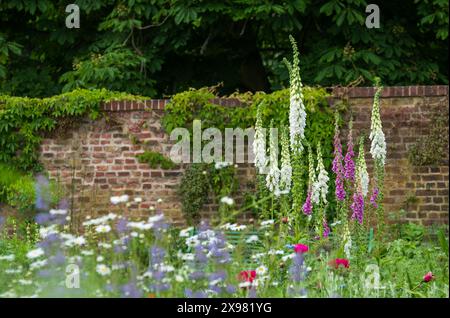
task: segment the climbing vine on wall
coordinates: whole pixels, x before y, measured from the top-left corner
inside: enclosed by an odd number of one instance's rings
[[[176,165],[171,159],[158,152],[146,150],[144,153],[137,155],[137,158],[140,163],[147,163],[150,167],[154,169],[159,167],[164,170],[169,169],[173,169]]]
[[[448,150],[446,146],[448,143],[448,113],[446,114],[437,114],[433,115],[430,121],[431,125],[430,131],[428,135],[420,138],[418,140],[409,150],[409,159],[412,164],[417,166],[432,165],[437,165],[442,162],[445,158]]]
[[[166,108],[162,123],[165,129],[169,134],[174,128],[183,127],[189,129],[192,137],[192,128],[193,120],[197,119],[201,120],[202,129],[213,127],[223,130],[228,127],[233,128],[239,127],[243,129],[254,126],[257,110],[260,106],[263,121],[262,125],[267,128],[271,126],[280,128],[288,124],[289,108],[289,89],[284,89],[268,94],[262,92],[252,93],[236,93],[225,97],[236,98],[242,103],[241,107],[224,106],[214,104],[212,99],[217,98],[215,88],[207,88],[193,89],[174,95]],[[332,160],[333,146],[332,142],[334,133],[334,110],[345,111],[346,102],[337,103],[333,110],[329,105],[328,99],[330,95],[325,88],[313,87],[303,87],[304,101],[307,113],[307,124],[306,139],[314,145],[320,143],[323,149],[325,166],[329,168]],[[191,199],[182,200],[183,206],[187,204]],[[331,207],[334,199],[330,194]],[[191,178],[186,178],[182,182],[187,182]],[[191,208],[184,208],[185,211],[191,211]]]
[[[218,164],[195,163],[187,167],[178,189],[178,193],[181,199],[182,206],[182,210],[186,217],[188,223],[193,224],[197,223],[200,218],[200,211],[210,198],[212,203],[218,204],[221,198],[227,196],[232,196],[237,189],[236,168],[232,165],[222,166]]]
[[[213,88],[207,88],[193,89],[174,95],[165,110],[165,114],[162,120],[163,127],[169,134],[174,128],[181,127],[188,128],[192,132],[192,122],[196,119],[201,120],[202,128],[215,127],[223,131],[227,127],[234,128],[238,127],[245,128],[252,127],[255,123],[257,107],[261,105],[262,114],[264,127],[269,127],[272,120],[274,127],[281,127],[288,123],[289,109],[289,89],[284,89],[268,94],[261,92],[253,93],[237,93],[224,97],[237,98],[242,103],[242,107],[232,107],[213,104],[211,100],[217,97]],[[305,87],[303,92],[305,105],[307,113],[307,125],[306,138],[313,144],[322,143],[324,154],[331,154],[333,149],[331,141],[334,133],[334,110],[329,107],[328,99],[330,95],[325,88],[311,87]],[[325,164],[331,164],[331,156],[325,159]],[[339,109],[344,110],[345,106]]]
[[[130,100],[143,99],[144,97],[109,91],[104,89],[94,90],[78,89],[71,92],[62,94],[47,98],[36,98],[0,96],[0,162],[8,163],[23,171],[38,171],[42,169],[38,161],[39,154],[38,149],[44,134],[53,131],[57,128],[67,128],[80,120],[83,116],[88,116],[92,119],[96,119],[101,115],[100,108],[101,103],[113,100]]]

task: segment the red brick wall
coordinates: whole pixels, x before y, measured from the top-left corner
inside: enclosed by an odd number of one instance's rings
[[[148,165],[138,163],[136,156],[147,148],[168,155],[170,150],[169,136],[162,130],[160,121],[167,100],[149,100],[145,101],[132,101],[112,102],[102,106],[107,116],[94,122],[86,119],[75,128],[64,134],[45,139],[42,145],[41,160],[52,177],[67,185],[73,199],[74,212],[78,215],[106,213],[115,209],[109,202],[110,196],[127,193],[132,197],[142,197],[142,202],[136,203],[132,201],[126,212],[134,216],[147,216],[153,213],[152,207],[163,210],[175,223],[184,223],[176,190],[183,171],[183,165],[171,170],[151,169]],[[422,136],[426,135],[429,131],[431,115],[436,112],[448,114],[448,86],[407,86],[405,87],[386,87],[382,92],[381,114],[388,147],[386,171],[385,202],[386,210],[396,212],[403,208],[406,212],[406,220],[428,224],[437,222],[448,223],[448,155],[438,166],[415,167],[410,164],[408,158],[408,149]],[[370,126],[370,112],[374,89],[361,87],[348,89],[336,88],[332,95],[339,96],[345,93],[349,98],[349,104],[353,112],[355,134],[364,133],[367,137]],[[241,165],[238,172],[242,180],[250,179],[254,172],[250,165]],[[228,106],[239,106],[237,99],[216,99],[212,102]],[[213,213],[215,208],[209,204],[203,213]],[[369,170],[372,162],[368,160]],[[245,181],[241,186],[245,189]]]
[[[407,86],[403,87],[388,87],[383,90],[381,101],[381,117],[387,145],[387,151],[384,204],[386,213],[397,213],[404,209],[404,220],[429,225],[435,223],[448,223],[449,196],[448,125],[440,137],[446,140],[447,147],[446,156],[437,165],[423,166],[413,166],[408,158],[410,148],[422,138],[428,136],[432,124],[431,119],[435,114],[447,117],[449,111],[448,86]],[[370,132],[370,119],[374,88],[352,88],[348,93],[350,106],[354,119],[354,128],[356,135],[364,134],[366,138],[365,149],[369,172],[371,176],[373,164],[369,151],[370,145],[367,139]],[[339,89],[333,93],[340,96],[343,89]],[[347,137],[344,129],[342,138]]]

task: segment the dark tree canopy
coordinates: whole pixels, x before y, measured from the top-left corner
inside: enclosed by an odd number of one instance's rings
[[[169,95],[191,87],[210,86],[223,81],[222,93],[230,93],[236,90],[269,91],[288,85],[288,73],[282,61],[282,57],[289,57],[291,50],[288,35],[292,34],[300,45],[302,79],[308,85],[347,85],[351,83],[370,85],[375,76],[380,77],[385,85],[432,84],[448,84],[448,0],[379,1],[381,28],[368,29],[365,25],[367,0],[292,0],[278,1],[256,0],[120,0],[85,0],[71,1],[79,6],[81,27],[70,29],[65,26],[67,1],[56,0],[0,0],[0,94],[28,96],[47,96],[79,87],[88,88],[105,88],[155,97]]]

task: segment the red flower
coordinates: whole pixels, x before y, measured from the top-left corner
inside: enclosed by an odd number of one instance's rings
[[[239,279],[243,281],[252,283],[253,281],[256,277],[256,271],[254,270],[249,270],[245,271],[241,271],[239,275]]]
[[[294,246],[294,250],[296,253],[300,253],[301,254],[306,252],[310,249],[309,248],[307,245],[301,244],[295,244]]]
[[[344,266],[345,268],[349,268],[349,260],[345,259],[337,259],[339,258],[336,259],[330,263],[332,264],[330,265],[334,265],[334,266],[336,269],[339,268],[340,265]]]
[[[433,273],[431,271],[429,272],[425,275],[423,277],[423,282],[426,282],[427,283],[431,281],[434,277]]]

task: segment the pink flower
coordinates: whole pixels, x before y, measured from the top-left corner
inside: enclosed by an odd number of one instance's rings
[[[243,281],[252,283],[256,277],[256,271],[254,270],[248,270],[246,271],[241,271],[239,275],[239,279]]]
[[[336,187],[335,192],[336,196],[339,201],[344,201],[346,193],[344,189],[344,181],[343,183],[344,175],[344,168],[342,162],[343,158],[342,151],[342,147],[339,136],[339,132],[336,128],[334,139],[334,158],[332,162],[332,170],[336,175],[335,183]]]
[[[311,198],[312,194],[311,191],[310,191],[307,196],[306,200],[302,208],[305,215],[310,215],[312,211],[312,205]]]
[[[433,273],[431,271],[429,272],[425,275],[423,277],[423,282],[426,282],[427,283],[431,281],[434,277]]]
[[[349,132],[348,139],[347,152],[344,158],[344,174],[345,178],[352,181],[354,180],[355,170],[355,165],[353,159],[354,155],[353,146],[352,131],[351,128]]]
[[[370,199],[370,203],[371,203],[373,207],[377,208],[378,206],[377,202],[378,196],[379,191],[377,187],[375,187],[374,186],[372,195]]]
[[[328,225],[326,220],[324,220],[323,225],[323,237],[326,238],[329,236],[330,230],[329,226]]]
[[[341,265],[346,268],[349,268],[349,260],[345,259],[341,259],[337,258],[335,260],[330,263],[330,265],[334,266],[337,269]]]
[[[354,193],[353,199],[353,203],[350,206],[353,212],[352,216],[352,220],[356,218],[360,225],[361,224],[363,223],[364,209],[364,198],[362,194],[360,193]]]
[[[307,245],[301,244],[295,244],[294,247],[294,251],[297,253],[301,253],[299,254],[305,253],[309,251],[309,247]]]

